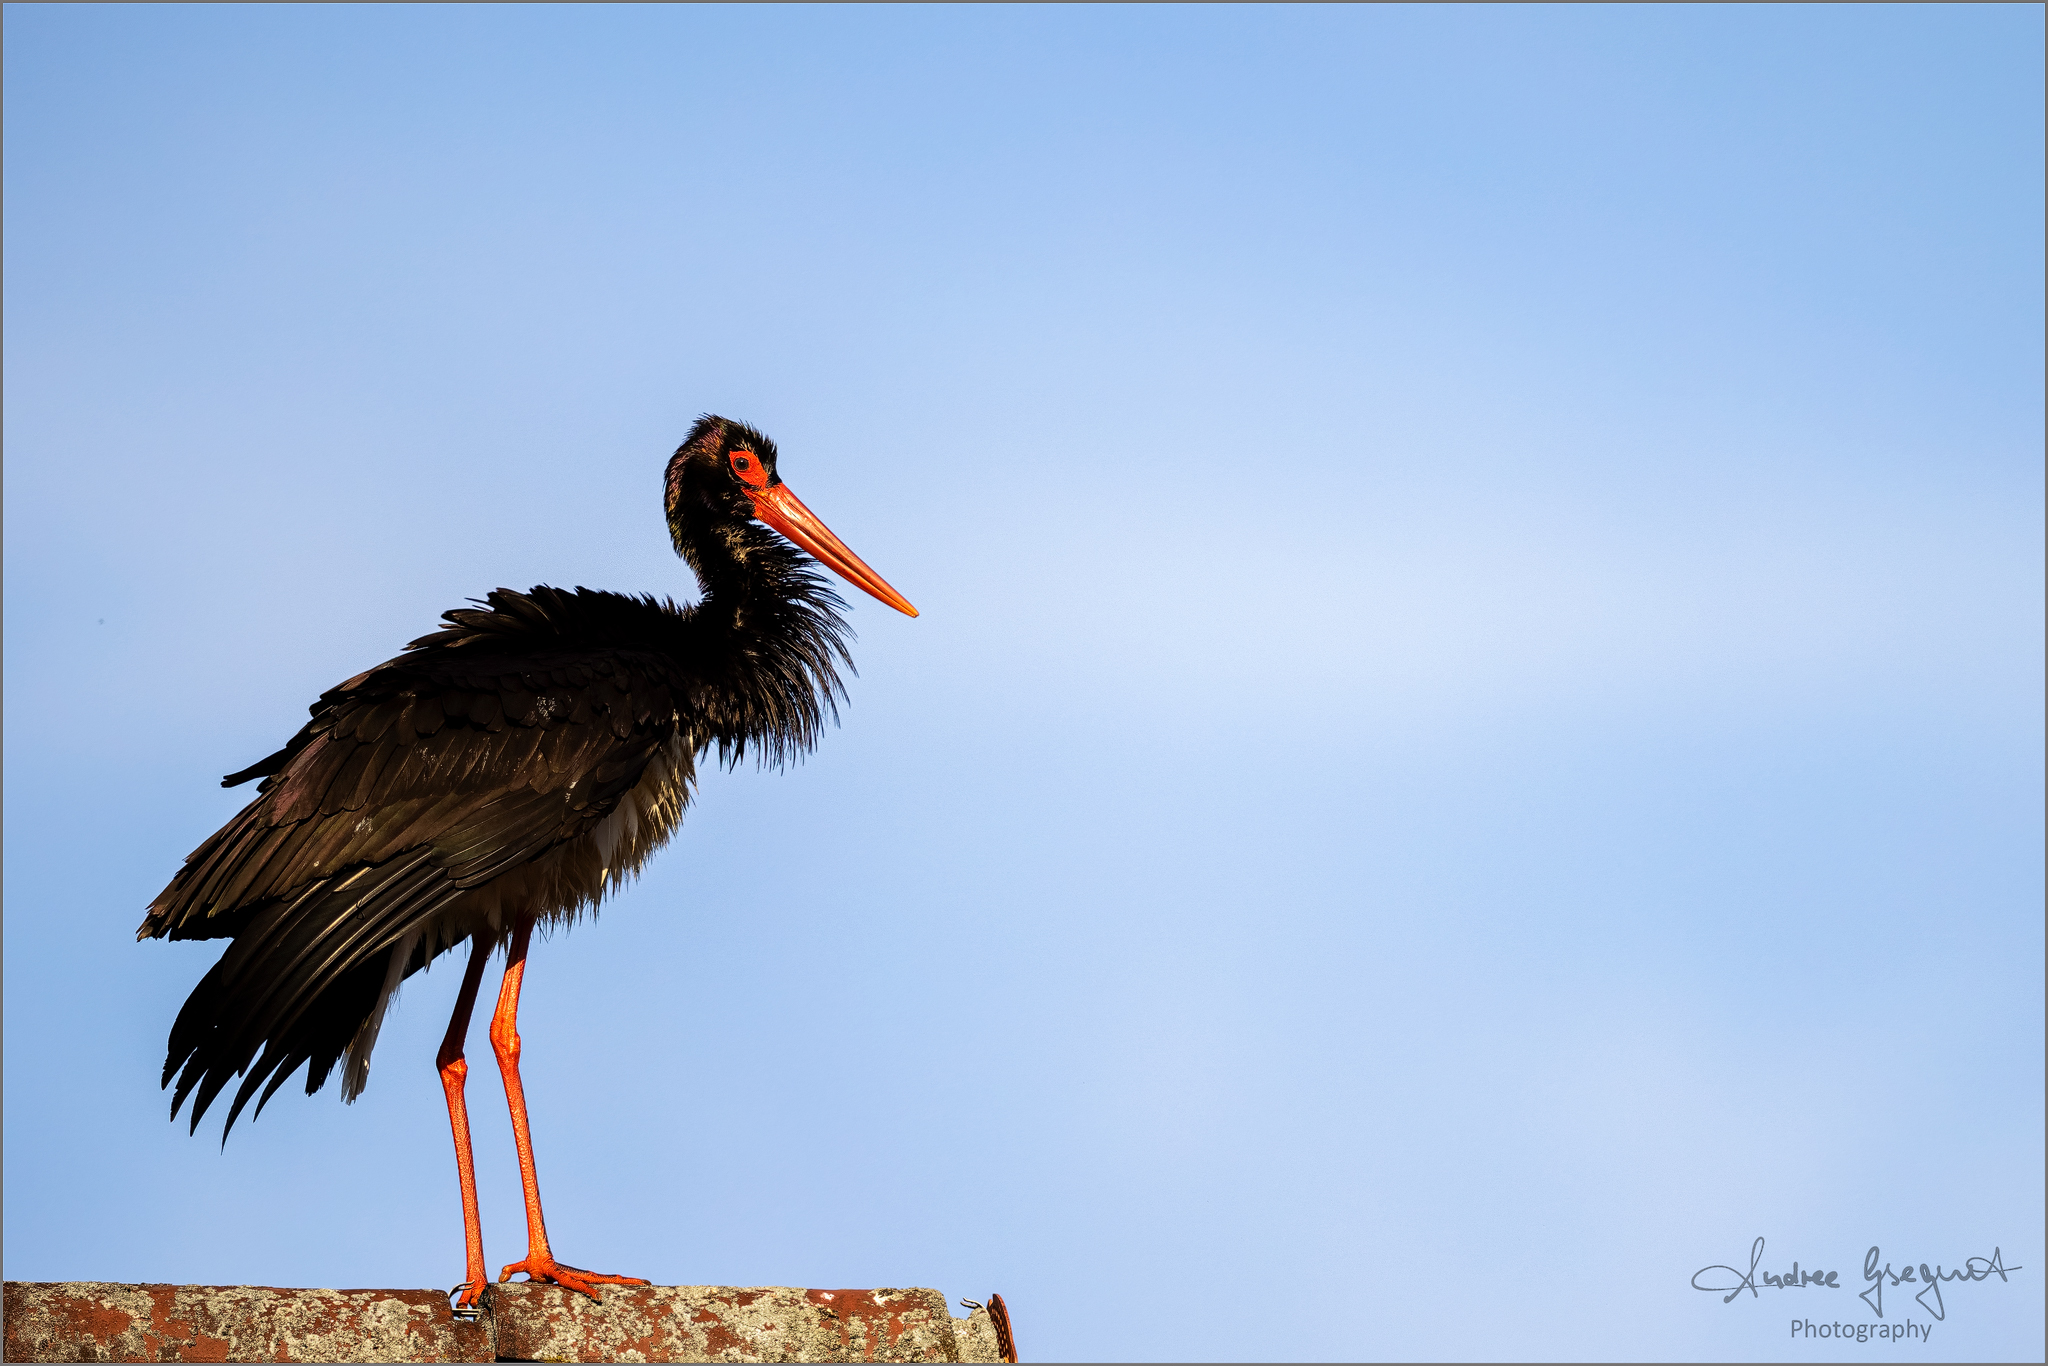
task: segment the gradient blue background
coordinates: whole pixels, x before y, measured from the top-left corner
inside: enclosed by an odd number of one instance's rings
[[[216,784],[290,735],[312,699],[491,587],[547,583],[686,593],[659,516],[659,471],[698,411],[749,418],[779,439],[790,485],[925,611],[912,622],[861,598],[851,707],[806,765],[709,777],[678,841],[597,922],[537,948],[522,1019],[543,1191],[564,1258],[674,1283],[919,1284],[1011,1302],[1026,1358],[2041,1358],[2043,1345],[2043,18],[2041,9],[118,9],[8,5],[5,15],[5,1276],[443,1287],[461,1274],[459,1209],[433,1056],[460,974],[454,959],[406,989],[360,1104],[287,1092],[227,1146],[167,1123],[156,1079],[170,1018],[219,945],[134,944],[133,925],[185,854],[247,799]],[[2003,1253],[2014,1279],[1952,1289],[1930,1344],[1880,1349],[1788,1340],[1791,1315],[1857,1322],[1864,1249],[1907,1263]],[[479,1028],[472,1090],[492,1269],[525,1246],[501,1093]],[[1763,1235],[1769,1267],[1838,1268],[1853,1288],[1722,1302],[1687,1281]]]

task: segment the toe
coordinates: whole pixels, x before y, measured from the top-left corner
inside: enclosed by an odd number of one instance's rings
[[[595,1301],[601,1303],[601,1298],[593,1288],[590,1282],[568,1269],[557,1267],[550,1279],[567,1289],[585,1294]]]

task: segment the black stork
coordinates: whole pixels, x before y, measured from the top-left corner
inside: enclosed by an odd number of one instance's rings
[[[776,446],[752,426],[705,415],[666,466],[665,507],[673,545],[700,581],[696,605],[582,589],[497,590],[476,608],[447,611],[442,628],[319,697],[308,723],[279,751],[222,781],[226,787],[261,778],[258,797],[195,851],[150,908],[137,938],[233,940],[181,1009],[171,1031],[162,1084],[176,1082],[171,1117],[192,1097],[191,1132],[228,1082],[241,1076],[222,1134],[253,1098],[257,1112],[303,1062],[309,1096],[341,1065],[344,1100],[360,1095],[382,1019],[400,982],[466,940],[471,952],[438,1063],[449,1111],[465,1222],[466,1274],[457,1307],[473,1305],[487,1283],[466,1106],[464,1043],[483,970],[496,947],[507,946],[507,965],[489,1033],[507,1095],[528,1220],[528,1256],[503,1269],[591,1294],[595,1283],[646,1284],[557,1263],[545,1231],[520,1072],[516,1014],[532,930],[537,922],[571,923],[634,873],[677,830],[705,753],[730,766],[751,752],[772,764],[809,750],[843,692],[837,666],[851,666],[840,600],[810,558],[911,617],[914,607],[855,555],[778,478]]]

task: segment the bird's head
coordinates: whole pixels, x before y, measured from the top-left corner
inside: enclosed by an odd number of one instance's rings
[[[739,528],[754,519],[780,533],[840,576],[877,599],[913,617],[919,614],[909,601],[872,570],[783,484],[777,472],[778,453],[772,440],[750,425],[707,414],[699,419],[669,462],[665,482],[665,506],[672,537],[679,553],[694,561],[697,538]]]

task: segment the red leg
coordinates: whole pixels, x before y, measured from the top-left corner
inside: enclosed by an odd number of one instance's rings
[[[476,1303],[487,1283],[470,1130],[464,1096],[467,1069],[464,1044],[482,974],[491,948],[486,935],[480,933],[473,937],[471,952],[449,1028],[436,1060],[447,1101],[457,1161],[465,1230],[466,1272],[457,1307],[467,1307]]]
[[[525,1260],[506,1266],[498,1279],[508,1281],[514,1272],[525,1272],[532,1281],[550,1281],[599,1299],[592,1287],[596,1283],[642,1285],[649,1282],[636,1278],[588,1272],[553,1260],[545,1230],[527,1114],[519,1070],[520,1042],[516,1029],[517,1006],[533,921],[531,914],[523,916],[517,925],[490,1034],[506,1090],[523,1186],[529,1234],[529,1254]]]

